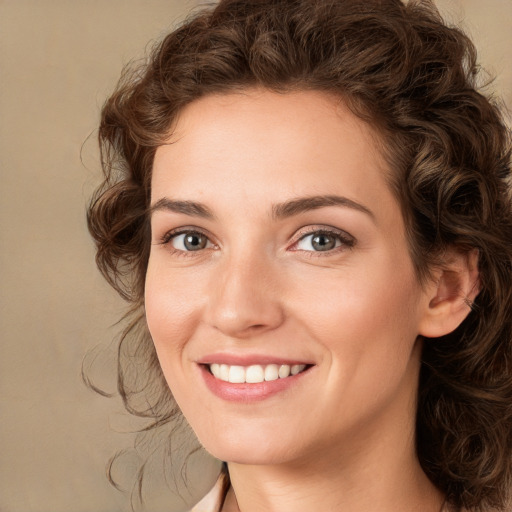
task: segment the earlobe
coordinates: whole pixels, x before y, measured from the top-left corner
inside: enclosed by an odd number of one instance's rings
[[[463,321],[471,311],[472,304],[481,289],[478,266],[478,250],[474,249],[468,252],[461,252],[457,250],[450,250],[446,255],[444,267],[437,272],[431,285],[428,289],[427,306],[420,324],[420,335],[431,338],[443,336],[455,330]]]

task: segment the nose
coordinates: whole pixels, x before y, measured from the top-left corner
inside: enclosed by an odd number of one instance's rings
[[[257,256],[251,256],[246,254],[233,258],[226,258],[215,270],[211,283],[206,319],[209,324],[229,337],[243,339],[275,329],[284,321],[284,314],[278,281],[277,270],[263,255]]]

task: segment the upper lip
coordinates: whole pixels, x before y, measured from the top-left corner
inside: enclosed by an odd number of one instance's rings
[[[231,366],[235,365],[240,366],[263,365],[275,364],[282,365],[298,365],[302,364],[307,365],[313,364],[311,361],[300,359],[268,355],[250,354],[239,355],[226,353],[217,353],[204,356],[196,361],[199,364],[226,364]]]

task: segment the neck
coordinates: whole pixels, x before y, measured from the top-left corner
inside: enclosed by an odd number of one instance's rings
[[[283,468],[270,471],[263,467],[242,468],[230,467],[232,485],[227,496],[223,512],[257,512],[263,510],[270,512],[308,512],[312,510],[329,510],[357,512],[365,512],[377,509],[381,512],[438,512],[442,509],[443,497],[419,468],[417,472],[404,470],[386,474],[372,474],[368,469],[353,473],[325,471],[310,472],[287,471]]]

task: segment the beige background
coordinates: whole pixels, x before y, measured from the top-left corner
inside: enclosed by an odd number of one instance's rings
[[[81,383],[80,370],[84,353],[107,349],[117,330],[112,325],[122,313],[123,305],[100,279],[93,262],[93,250],[84,223],[84,207],[99,175],[95,139],[99,108],[116,81],[123,63],[142,54],[147,42],[168,30],[176,18],[182,18],[196,2],[172,0],[0,0],[0,224],[0,326],[1,330],[0,361],[0,512],[109,512],[130,510],[127,498],[109,486],[104,477],[104,464],[113,452],[131,444],[132,436],[126,432],[137,425],[126,418],[118,401],[105,399],[87,390]],[[493,74],[499,74],[495,86],[512,105],[512,68],[509,51],[512,46],[512,0],[439,0],[440,7],[454,23],[462,20],[478,44],[483,65]],[[150,503],[149,510],[172,510],[171,497],[166,495]],[[107,365],[100,382],[112,389],[116,383]]]

